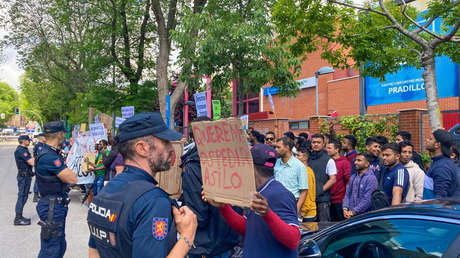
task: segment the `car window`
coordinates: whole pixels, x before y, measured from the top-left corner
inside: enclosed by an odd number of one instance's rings
[[[336,233],[326,239],[323,250],[323,257],[415,257],[419,258],[430,257],[441,257],[455,238],[460,232],[460,225],[440,222],[416,219],[391,219],[369,222],[356,225]]]

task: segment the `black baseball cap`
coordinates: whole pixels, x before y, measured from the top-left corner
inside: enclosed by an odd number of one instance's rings
[[[254,164],[257,165],[265,166],[273,169],[276,163],[276,157],[275,150],[271,147],[265,144],[256,144],[251,148],[251,152]]]
[[[161,139],[169,141],[173,141],[180,140],[183,136],[183,135],[175,131],[168,128],[164,122],[160,112],[148,112],[137,114],[125,120],[119,127],[119,143],[125,142],[129,140],[149,135],[152,135]]]
[[[64,123],[61,121],[51,121],[53,122],[49,122],[44,125],[44,133],[46,134],[55,133],[63,131],[63,132],[67,131],[65,129]]]
[[[28,135],[22,135],[18,137],[18,141],[26,140],[31,141],[31,140]]]
[[[434,137],[441,145],[441,149],[443,154],[450,157],[451,153],[450,147],[454,144],[454,139],[452,135],[448,132],[447,131],[442,129],[439,129],[433,132]]]

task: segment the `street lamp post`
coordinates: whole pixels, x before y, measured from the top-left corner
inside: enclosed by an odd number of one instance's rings
[[[315,91],[316,113],[316,116],[319,116],[319,108],[318,93],[318,89],[319,85],[318,80],[319,75],[327,74],[335,72],[333,68],[328,66],[324,66],[317,71],[315,73],[316,84]]]

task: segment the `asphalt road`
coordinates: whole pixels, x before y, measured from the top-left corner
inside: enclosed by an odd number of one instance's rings
[[[24,258],[37,257],[40,247],[40,226],[36,225],[39,219],[36,210],[36,203],[32,202],[33,194],[30,194],[23,213],[24,217],[31,218],[32,222],[30,226],[14,226],[13,222],[15,214],[14,210],[18,192],[16,176],[17,170],[13,154],[16,146],[12,145],[0,145],[0,244],[0,258]],[[67,249],[64,257],[73,258],[88,257],[88,245],[87,247],[89,232],[86,222],[87,208],[81,205],[80,202],[82,195],[77,191],[71,190],[70,195],[71,201],[66,223],[66,231]],[[32,145],[29,150],[32,151]]]

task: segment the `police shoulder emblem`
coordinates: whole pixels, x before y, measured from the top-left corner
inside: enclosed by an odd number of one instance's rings
[[[154,217],[152,221],[152,232],[153,238],[155,238],[157,240],[164,240],[168,232],[168,219],[166,218]]]
[[[54,163],[56,167],[60,167],[62,164],[60,160],[58,159],[57,158],[54,162]]]

